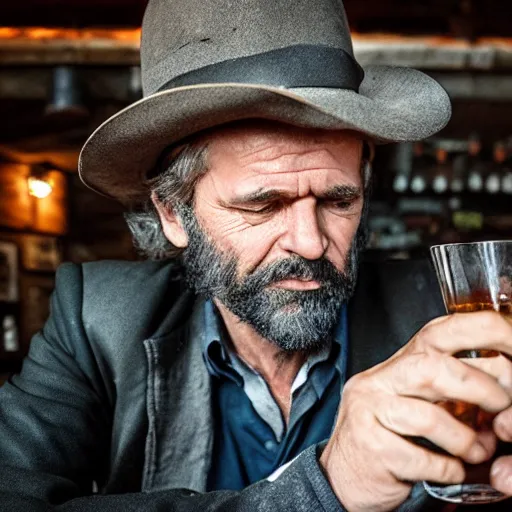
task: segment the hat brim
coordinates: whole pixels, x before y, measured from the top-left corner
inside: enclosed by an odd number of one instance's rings
[[[451,107],[448,95],[437,82],[423,73],[414,69],[388,66],[370,66],[365,69],[365,76],[358,93],[348,90],[329,88],[302,88],[288,89],[241,83],[210,84],[181,87],[157,93],[144,98],[122,110],[104,122],[89,138],[82,149],[79,160],[79,174],[85,184],[100,194],[116,199],[125,204],[131,204],[147,198],[146,175],[154,166],[162,151],[168,146],[190,135],[214,126],[242,119],[259,118],[278,121],[302,127],[355,130],[380,143],[422,140],[441,130],[451,118]]]

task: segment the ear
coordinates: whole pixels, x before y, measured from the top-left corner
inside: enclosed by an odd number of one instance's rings
[[[171,209],[165,206],[157,199],[155,194],[153,192],[151,199],[158,213],[164,234],[171,244],[178,248],[186,248],[188,245],[188,236],[184,228],[178,215]]]

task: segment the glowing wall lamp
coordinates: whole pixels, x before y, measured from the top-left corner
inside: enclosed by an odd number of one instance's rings
[[[27,179],[28,183],[28,190],[30,195],[37,198],[41,199],[45,198],[49,196],[53,190],[53,185],[51,180],[48,176],[48,173],[44,170],[32,168],[31,172]]]

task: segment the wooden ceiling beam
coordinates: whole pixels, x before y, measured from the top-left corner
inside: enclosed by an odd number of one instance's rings
[[[84,30],[37,28],[0,28],[0,66],[52,66],[62,64],[85,66],[135,66],[139,64],[139,47],[140,31],[136,29],[106,30]],[[472,43],[463,40],[446,37],[402,36],[387,34],[364,34],[353,33],[354,47],[357,58],[362,65],[377,64],[403,65],[424,69],[457,70],[489,70],[512,69],[512,38],[481,38]]]
[[[139,61],[139,51],[140,29],[133,29],[108,30],[104,29],[85,29],[81,30],[58,28],[45,28],[31,27],[27,28],[11,27],[0,27],[0,65],[29,65],[33,66],[65,64],[84,65],[137,65]]]

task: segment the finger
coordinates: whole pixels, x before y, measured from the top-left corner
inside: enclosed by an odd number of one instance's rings
[[[496,460],[491,467],[490,480],[492,487],[501,492],[507,495],[512,495],[512,456],[504,456],[506,457],[501,457]]]
[[[459,360],[490,375],[496,379],[498,383],[508,394],[512,396],[512,362],[506,357],[501,355],[496,357],[474,358],[463,358]]]
[[[390,387],[389,391],[394,394],[427,400],[432,402],[447,401],[461,401],[477,405],[488,412],[501,412],[512,404],[512,397],[500,386],[495,378],[449,355],[431,352],[404,356],[395,360],[393,365],[388,367],[389,377],[386,382]]]
[[[496,350],[512,356],[512,320],[506,316],[493,311],[480,311],[469,313],[458,313],[438,318],[430,322],[418,332],[414,339],[415,344],[421,349],[433,349],[445,353],[454,354],[463,350],[484,349]]]
[[[384,431],[379,433],[379,446],[375,455],[386,467],[389,472],[399,481],[414,482],[425,480],[448,484],[463,483],[465,476],[465,470],[461,460],[450,456],[438,454],[414,444],[408,441],[386,429],[380,428]]]
[[[450,454],[462,458],[467,462],[475,464],[480,463],[490,458],[494,450],[480,443],[476,432],[456,419],[445,410],[437,405],[418,399],[394,396],[387,401],[380,401],[375,412],[376,418],[385,428],[402,436],[412,436],[425,438]]]
[[[500,413],[494,418],[493,423],[493,428],[497,436],[502,440],[506,442],[512,442],[512,408],[508,408]]]
[[[488,459],[495,454],[498,442],[496,434],[491,430],[485,430],[477,432],[478,441],[486,450],[489,455]]]

